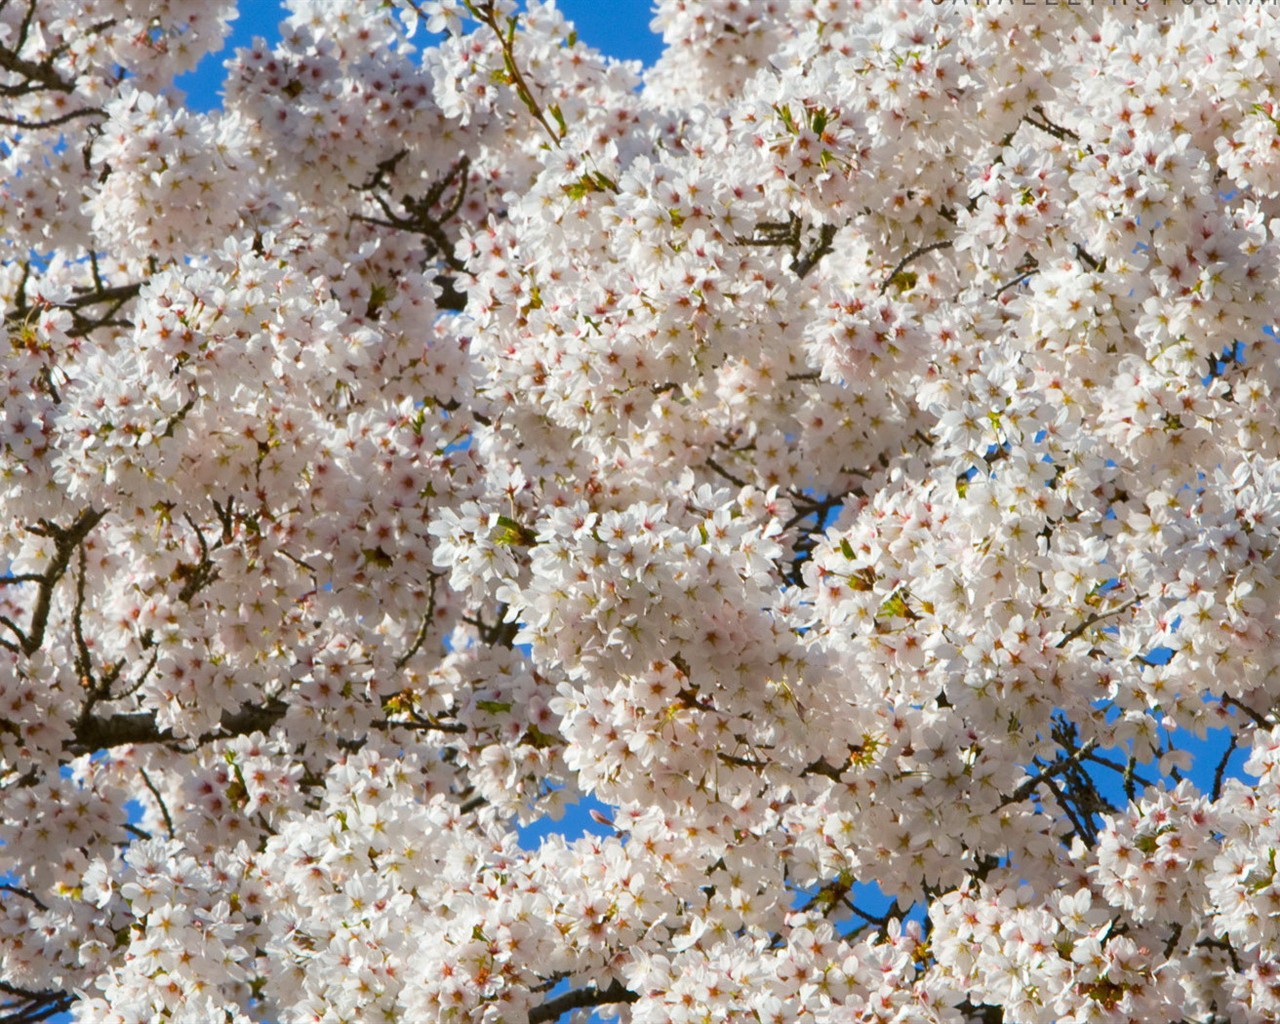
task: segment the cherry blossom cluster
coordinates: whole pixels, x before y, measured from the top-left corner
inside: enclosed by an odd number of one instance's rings
[[[1267,4],[971,4],[905,0],[658,0],[653,25],[666,48],[650,69],[597,52],[551,2],[290,0],[278,43],[259,40],[229,56],[223,109],[194,113],[171,83],[225,38],[234,4],[131,0],[7,0],[0,11],[0,821],[0,1022],[360,1022],[378,1019],[490,1024],[599,1018],[627,1022],[1265,1022],[1280,1018],[1280,415],[1280,357],[1272,325],[1280,294],[1280,7]]]

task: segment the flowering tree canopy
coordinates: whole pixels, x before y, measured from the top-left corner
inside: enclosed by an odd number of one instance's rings
[[[190,112],[169,85],[227,34],[228,0],[0,0],[0,295],[7,341],[0,366],[0,1021],[29,1024],[69,1010],[78,1022],[548,1022],[591,1013],[628,1022],[1263,1022],[1280,1015],[1280,442],[1278,349],[1267,329],[1280,297],[1280,5],[988,4],[910,0],[660,0],[664,56],[647,72],[586,47],[553,5],[492,0],[296,1],[281,42],[236,53],[220,112]],[[521,843],[519,829],[589,797],[605,833]],[[1195,764],[1182,737],[1221,741]]]

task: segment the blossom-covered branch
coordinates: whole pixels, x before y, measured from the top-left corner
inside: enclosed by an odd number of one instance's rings
[[[553,3],[502,0],[290,1],[278,43],[258,40],[229,57],[222,109],[198,113],[171,86],[226,38],[233,0],[0,0],[0,324],[0,1021],[400,1021],[501,1024],[591,1015],[638,1024],[707,1020],[948,1023],[1275,1020],[1280,838],[1280,352],[1271,329],[1280,299],[1280,8],[1266,4],[1029,5],[658,0],[663,55],[646,70],[589,47]]]

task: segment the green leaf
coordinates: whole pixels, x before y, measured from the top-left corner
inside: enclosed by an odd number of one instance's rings
[[[513,706],[512,702],[508,702],[489,700],[478,700],[476,706],[481,710],[487,713],[496,715],[508,713],[512,710]]]
[[[391,567],[394,563],[392,557],[379,547],[361,549],[365,559],[366,565],[372,565],[383,569]]]
[[[855,553],[848,539],[843,537],[840,542],[840,548],[842,552],[847,559],[852,560],[855,558]]]
[[[546,749],[558,745],[559,741],[558,737],[540,730],[536,725],[531,725],[526,732],[524,739],[526,743],[538,749]]]
[[[1251,111],[1264,117],[1280,132],[1280,122],[1263,104],[1255,104],[1251,107]]]
[[[856,592],[864,593],[872,590],[878,578],[873,568],[867,567],[852,574],[848,581],[850,588]]]
[[[499,515],[490,539],[495,544],[501,546],[530,546],[536,541],[536,534],[506,515]]]
[[[572,200],[580,200],[598,189],[589,175],[584,175],[573,183],[561,186],[562,192]]]
[[[901,618],[907,618],[914,617],[909,608],[906,601],[899,592],[894,592],[881,606],[878,612],[878,617]]]
[[[621,190],[611,177],[598,170],[588,172],[571,184],[562,184],[561,191],[572,200],[580,200],[594,192],[613,192],[615,196]]]
[[[914,271],[902,270],[893,275],[888,284],[895,289],[899,294],[903,294],[912,289],[916,284],[918,280],[918,276]]]

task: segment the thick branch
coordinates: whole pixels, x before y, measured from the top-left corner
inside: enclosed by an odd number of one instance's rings
[[[72,752],[79,754],[129,744],[148,744],[172,742],[179,740],[168,730],[162,730],[157,726],[154,715],[148,712],[114,714],[107,717],[87,717],[77,726]],[[262,705],[245,706],[238,710],[224,713],[217,731],[200,736],[195,742],[200,745],[218,739],[269,731],[285,716],[288,705],[281,701],[273,699]]]
[[[35,1024],[67,1011],[74,1004],[76,997],[71,994],[59,991],[35,991],[26,989],[0,981],[0,992],[16,998],[22,1002],[6,1001],[0,1008],[0,1024]]]
[[[835,225],[825,224],[820,226],[818,239],[812,248],[794,260],[791,265],[791,270],[801,279],[807,276],[823,257],[834,251],[833,243],[837,230]]]
[[[67,81],[60,77],[49,62],[36,62],[23,58],[7,47],[0,47],[0,69],[20,75],[32,82],[39,83],[43,88],[70,94],[74,90],[74,83]]]
[[[11,623],[5,622],[17,636],[23,653],[29,656],[42,646],[52,601],[53,590],[67,570],[72,555],[88,534],[104,516],[105,512],[91,509],[81,514],[73,525],[65,529],[43,521],[36,527],[30,528],[32,532],[53,538],[55,543],[55,553],[49,564],[41,575],[30,626],[25,633]]]
[[[548,1001],[530,1011],[527,1024],[542,1024],[555,1021],[565,1014],[578,1009],[621,1003],[632,1003],[638,1000],[639,996],[629,990],[616,979],[605,990],[590,988],[569,992]]]

